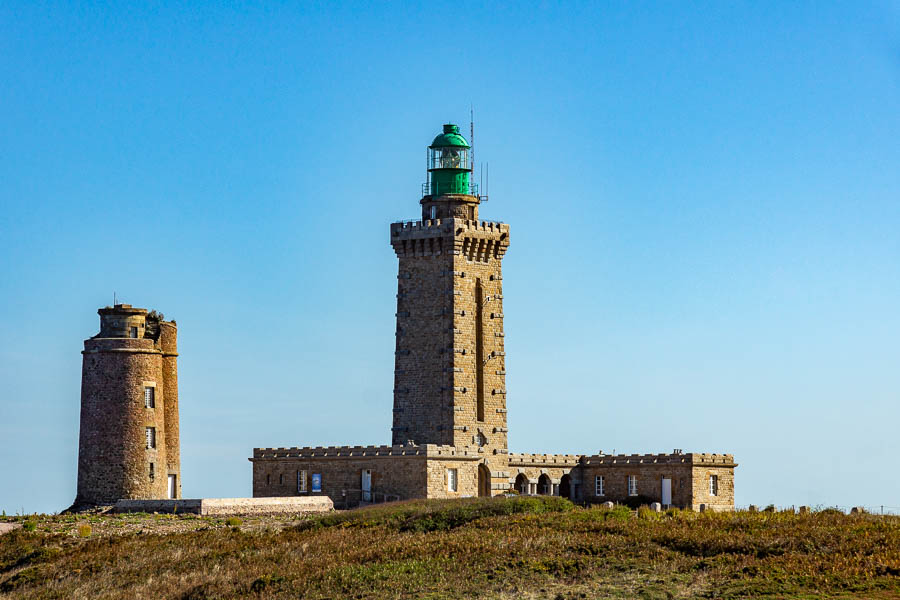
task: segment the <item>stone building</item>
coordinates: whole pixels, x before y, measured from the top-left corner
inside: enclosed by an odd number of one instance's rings
[[[255,448],[251,459],[254,497],[327,494],[338,508],[397,499],[487,496],[509,493],[561,495],[581,502],[646,501],[691,508],[732,509],[734,461],[732,455],[683,453],[648,455],[558,455],[509,453],[507,441],[507,401],[501,264],[510,243],[509,224],[479,220],[479,205],[486,199],[471,182],[470,147],[456,125],[447,124],[428,148],[428,178],[421,201],[421,220],[390,224],[390,241],[399,261],[392,441],[390,446]]]
[[[99,309],[100,333],[84,341],[77,492],[73,508],[113,504],[120,499],[181,498],[180,455],[178,415],[177,353],[177,329],[174,321],[165,321],[161,315],[125,303]]]

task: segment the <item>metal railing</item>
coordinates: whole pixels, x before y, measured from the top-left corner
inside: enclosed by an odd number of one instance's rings
[[[479,185],[471,182],[468,187],[469,187],[468,195],[474,196],[478,198],[480,202],[488,202],[488,195],[479,195]],[[423,197],[432,195],[431,190],[431,182],[422,183],[422,195]],[[437,196],[441,195],[441,190],[439,189],[437,194]],[[445,194],[454,193],[459,193],[457,192],[444,192]]]

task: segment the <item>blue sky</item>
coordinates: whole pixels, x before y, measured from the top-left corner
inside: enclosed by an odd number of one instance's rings
[[[890,464],[900,452],[900,311],[900,6],[897,2],[485,3],[137,3],[95,4],[7,2],[0,6],[0,477],[0,507],[8,512],[61,510],[74,499],[82,340],[98,332],[97,309],[114,299],[159,310],[179,322],[183,492],[192,497],[250,495],[252,447],[389,443],[397,263],[388,241],[388,222],[416,217],[427,144],[447,120],[468,127],[469,106],[476,112],[476,160],[490,163],[490,199],[481,216],[510,223],[512,245],[503,263],[511,450],[584,453],[686,450],[735,453],[738,504],[900,505],[900,482]]]

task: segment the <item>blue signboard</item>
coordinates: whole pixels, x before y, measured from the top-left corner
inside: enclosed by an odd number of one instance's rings
[[[322,490],[321,486],[322,482],[321,474],[313,473],[311,479],[311,492],[321,492]]]

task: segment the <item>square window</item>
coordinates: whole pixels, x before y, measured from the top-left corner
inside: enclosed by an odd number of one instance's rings
[[[156,449],[156,432],[155,427],[148,427],[145,429],[146,437],[146,449]]]
[[[447,469],[447,477],[448,491],[453,492],[458,492],[458,473],[457,469]]]
[[[137,338],[138,336],[138,328],[136,327],[130,327],[130,337],[133,338]]]
[[[144,388],[144,403],[146,408],[155,408],[155,388],[148,386]]]
[[[604,476],[595,476],[595,496],[604,496]]]
[[[637,477],[633,475],[628,475],[628,496],[638,496],[637,483]]]

